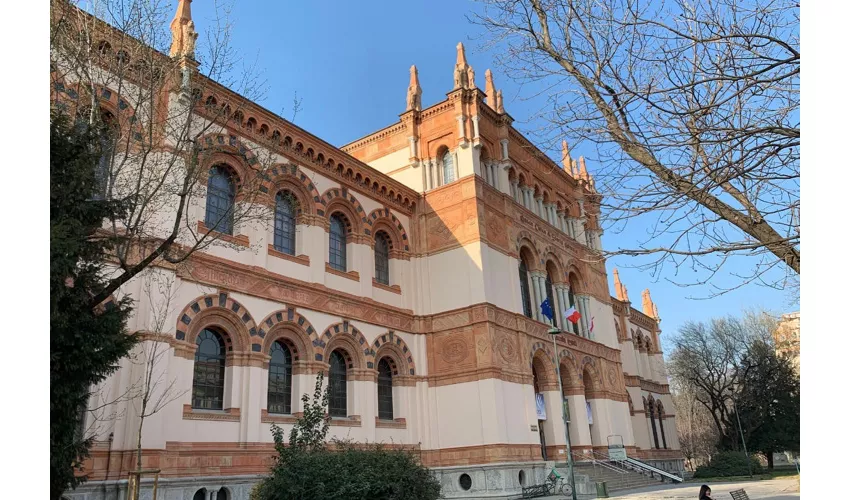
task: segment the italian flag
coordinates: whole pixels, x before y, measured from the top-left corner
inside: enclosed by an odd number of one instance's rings
[[[581,316],[579,312],[573,307],[570,307],[565,313],[564,315],[567,320],[575,324],[577,324]]]

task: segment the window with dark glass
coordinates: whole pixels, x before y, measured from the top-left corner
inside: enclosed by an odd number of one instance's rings
[[[294,201],[291,194],[286,192],[277,193],[276,199],[274,231],[274,247],[277,251],[291,255],[295,255],[295,243],[296,225]]]
[[[548,272],[545,279],[545,283],[547,298],[552,311],[553,311],[553,325],[557,327],[559,325],[558,316],[556,305],[554,299],[553,287],[551,277]]]
[[[389,239],[385,232],[377,232],[375,239],[375,278],[377,282],[385,285],[389,285]]]
[[[655,417],[655,412],[654,405],[650,404],[649,411],[653,436],[654,444],[656,449],[660,448],[659,445],[658,435],[656,426]]]
[[[447,184],[455,180],[455,171],[454,167],[452,154],[447,150],[443,156],[442,159],[443,184]]]
[[[569,303],[571,308],[577,308],[576,303],[577,303],[571,286],[568,291],[568,297]],[[579,335],[579,331],[578,322],[574,323],[570,322],[572,326],[571,327],[574,334]]]
[[[664,413],[663,408],[659,400],[657,408],[657,413],[662,440],[663,449],[667,449],[666,438],[665,434],[663,417]]]
[[[528,280],[528,274],[527,267],[524,261],[520,259],[519,270],[519,277],[523,311],[524,315],[530,318],[532,317],[532,311]]]
[[[343,217],[339,214],[333,214],[330,219],[329,248],[329,263],[332,268],[344,272],[347,270],[346,257],[346,225]]]
[[[197,336],[192,395],[192,407],[198,409],[223,410],[224,375],[225,371],[225,349],[223,340],[219,334],[209,329],[205,329]]]
[[[378,364],[378,418],[384,420],[393,420],[393,405],[392,382],[392,368],[385,357]]]
[[[347,416],[347,372],[346,362],[342,354],[338,351],[333,351],[330,356],[329,379],[329,415],[333,417],[343,417]]]
[[[291,414],[292,370],[292,356],[288,347],[280,342],[276,342],[271,345],[270,353],[271,359],[269,363],[268,384],[268,412],[271,414]]]
[[[235,197],[235,191],[232,177],[225,167],[219,166],[215,166],[210,169],[207,190],[207,195],[205,225],[209,228],[222,233],[228,234],[232,234],[233,230],[233,216]]]

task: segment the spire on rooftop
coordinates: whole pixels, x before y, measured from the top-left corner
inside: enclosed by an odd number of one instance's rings
[[[418,71],[415,65],[412,65],[410,69],[410,81],[407,93],[407,104],[406,111],[412,111],[410,110],[421,111],[421,98],[422,90],[419,83],[418,75]]]

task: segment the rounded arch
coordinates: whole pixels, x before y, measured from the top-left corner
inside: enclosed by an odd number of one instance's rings
[[[550,390],[557,387],[557,380],[554,367],[555,365],[555,359],[550,346],[543,342],[535,342],[531,347],[529,357],[529,368],[533,371],[537,371],[538,382],[541,387],[547,387],[542,390]]]
[[[583,277],[580,271],[574,265],[570,265],[567,269],[566,274],[567,281],[570,289],[574,294],[578,294],[585,293],[586,289],[584,282]]]
[[[317,361],[327,361],[331,352],[337,349],[341,349],[347,353],[347,361],[350,368],[375,368],[375,352],[369,345],[361,332],[347,321],[329,326],[322,334],[320,344],[323,354],[315,356]]]
[[[602,390],[603,386],[599,370],[597,369],[596,362],[591,356],[584,356],[581,363],[581,377],[585,390],[585,394],[586,398],[593,399],[596,397],[596,393]]]
[[[527,177],[526,176],[523,172],[519,172],[517,178],[519,187],[527,187],[528,185]]]
[[[558,256],[551,251],[549,251],[544,255],[545,263],[545,269],[553,283],[561,283],[565,281],[565,274],[563,271],[563,266]]]
[[[563,349],[559,351],[559,365],[561,372],[562,381],[569,381],[569,384],[564,384],[564,388],[579,389],[583,390],[582,382],[580,374],[578,361],[573,353],[567,349]]]
[[[141,120],[138,120],[135,108],[117,92],[103,85],[95,84],[94,89],[97,105],[102,113],[109,113],[117,120],[116,124],[123,138],[129,133],[134,142],[142,140]],[[87,109],[91,110],[91,87],[81,85],[77,82],[66,84],[62,78],[56,75],[51,91],[53,92],[55,100],[73,115]],[[117,143],[123,143],[120,139]]]
[[[258,163],[257,156],[234,135],[208,134],[198,139],[196,143],[200,149],[200,161],[202,165],[212,166],[220,163],[224,163],[231,167],[236,172],[237,188],[248,178],[251,166]]]
[[[208,327],[217,327],[221,332],[228,352],[250,350],[254,352],[260,352],[262,348],[261,341],[258,336],[258,330],[251,314],[242,304],[235,300],[226,292],[221,292],[217,294],[211,294],[200,297],[185,307],[178,317],[175,339],[194,344],[196,336],[204,329]]]
[[[659,398],[655,403],[656,415],[657,417],[662,418],[664,417],[664,408],[663,404]]]
[[[391,245],[391,249],[400,250],[407,252],[411,251],[409,245],[410,241],[403,225],[388,208],[380,208],[372,211],[365,220],[366,225],[365,232],[366,236],[372,236],[379,230],[384,229],[390,237]]]
[[[363,234],[363,227],[366,223],[366,214],[363,208],[357,199],[345,188],[330,188],[321,197],[325,205],[323,209],[319,215],[325,216],[329,221],[331,216],[336,212],[340,212],[347,218],[350,225],[348,229],[349,234]]]
[[[415,363],[412,357],[411,351],[405,342],[391,330],[377,337],[372,344],[371,350],[374,354],[374,359],[379,360],[385,356],[390,356],[395,363],[393,375],[415,375]]]
[[[258,335],[263,341],[262,353],[268,354],[273,343],[282,339],[290,342],[293,357],[293,361],[301,360],[310,361],[315,359],[315,347],[318,342],[318,336],[316,331],[307,319],[298,313],[295,309],[290,307],[284,310],[273,312],[264,318],[259,325]]]
[[[517,252],[519,259],[524,260],[529,271],[539,270],[540,266],[540,260],[538,251],[535,244],[529,236],[522,233],[519,234],[516,241],[517,248]]]
[[[310,215],[317,214],[325,205],[312,181],[294,164],[280,164],[272,166],[269,170],[268,179],[262,183],[260,190],[269,195],[270,202],[274,201],[276,194],[282,190],[288,190],[295,195],[299,203],[298,214],[304,213]]]

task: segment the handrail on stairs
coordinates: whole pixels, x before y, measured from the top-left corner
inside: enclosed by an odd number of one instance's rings
[[[682,478],[666,471],[655,467],[636,459],[627,456],[625,463],[629,465],[660,476],[669,479],[674,482],[679,483],[683,482]]]

